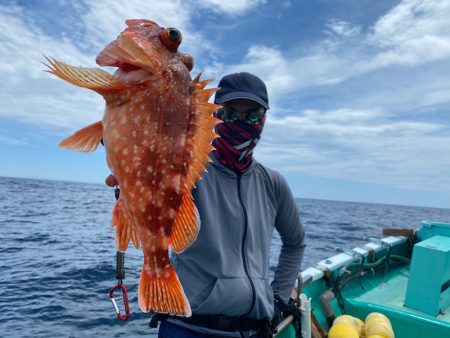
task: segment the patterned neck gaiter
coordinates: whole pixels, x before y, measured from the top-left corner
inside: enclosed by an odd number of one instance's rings
[[[253,159],[252,156],[254,148],[258,142],[264,126],[265,118],[260,123],[254,124],[249,124],[239,120],[234,122],[226,122],[220,123],[215,127],[215,131],[220,137],[213,140],[213,146],[216,148],[213,153],[219,162],[226,167],[234,171],[236,174],[241,175],[247,171],[251,164]],[[214,117],[218,117],[215,113]]]

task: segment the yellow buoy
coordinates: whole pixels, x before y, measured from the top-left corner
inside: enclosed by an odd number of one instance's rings
[[[378,335],[383,337],[384,338],[395,338],[395,336],[392,328],[389,321],[386,321],[385,319],[378,317],[371,317],[365,324],[365,330],[366,336]]]
[[[372,335],[365,338],[386,338],[380,335]]]
[[[328,334],[328,338],[359,338],[359,335],[355,328],[351,325],[339,323],[337,323],[332,326]]]
[[[388,317],[381,313],[377,312],[373,312],[369,314],[368,314],[365,320],[365,322],[367,322],[373,318],[377,318],[382,319],[389,323],[389,325],[392,325]]]
[[[343,315],[336,317],[336,318],[333,323],[333,325],[338,324],[345,324],[350,325],[355,328],[359,335],[364,335],[364,322],[362,321],[358,318],[348,315]]]

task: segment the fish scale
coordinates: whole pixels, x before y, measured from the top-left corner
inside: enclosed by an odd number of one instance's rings
[[[173,28],[162,28],[152,21],[143,19],[126,20],[128,27],[98,55],[96,60],[99,65],[119,67],[114,76],[100,69],[92,68],[74,67],[47,57],[49,72],[77,86],[91,89],[102,95],[106,102],[106,109],[102,120],[80,130],[61,142],[60,146],[73,150],[87,152],[94,151],[103,138],[106,151],[106,161],[121,188],[121,195],[113,209],[112,226],[116,227],[116,244],[119,251],[125,251],[131,240],[136,248],[142,247],[144,258],[138,290],[139,305],[143,312],[152,311],[182,316],[191,316],[191,309],[175,271],[171,265],[168,253],[169,246],[176,252],[182,252],[196,239],[200,223],[199,214],[193,202],[191,191],[202,174],[209,159],[208,154],[213,148],[210,143],[216,136],[212,129],[220,121],[210,115],[220,106],[206,102],[218,88],[204,89],[210,80],[200,80],[200,74],[192,80],[189,73],[193,62],[190,56],[177,51],[182,35]]]

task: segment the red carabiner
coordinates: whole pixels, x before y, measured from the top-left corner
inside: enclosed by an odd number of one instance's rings
[[[125,285],[121,284],[118,284],[111,289],[109,293],[109,296],[112,302],[115,309],[115,311],[119,319],[124,321],[128,319],[130,315],[130,311],[129,306],[127,292]],[[123,296],[125,311],[125,317],[121,314],[116,302],[114,298],[114,291],[120,288],[122,291]]]

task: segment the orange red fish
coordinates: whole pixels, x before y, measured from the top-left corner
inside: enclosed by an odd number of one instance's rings
[[[178,51],[182,38],[180,32],[173,28],[164,28],[149,19],[126,20],[127,28],[101,51],[95,61],[101,66],[119,67],[113,75],[99,68],[74,67],[52,59],[47,59],[49,72],[77,86],[93,90],[102,95],[107,103],[103,119],[80,130],[61,142],[60,146],[76,151],[89,152],[96,150],[102,139],[106,152],[108,165],[121,188],[121,194],[113,210],[112,225],[116,227],[116,243],[119,251],[125,251],[131,240],[136,248],[143,247],[144,259],[138,290],[139,307],[145,312],[152,311],[182,316],[191,316],[191,309],[168,255],[169,246],[178,253],[187,248],[196,238],[200,221],[198,212],[193,202],[191,191],[205,169],[205,164],[210,161],[208,154],[212,149],[211,142],[216,136],[212,129],[220,121],[210,115],[220,106],[208,103],[208,99],[218,88],[204,89],[210,80],[200,81],[200,74],[192,81],[189,72],[193,66],[193,58]]]

